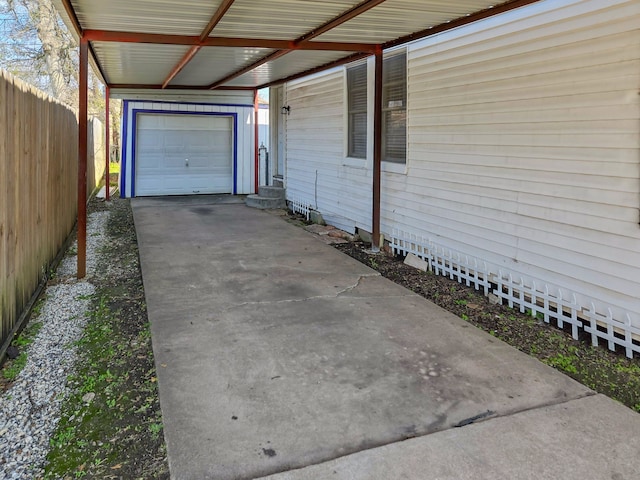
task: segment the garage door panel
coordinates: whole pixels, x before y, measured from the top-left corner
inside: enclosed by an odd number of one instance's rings
[[[136,186],[136,196],[205,193],[231,193],[233,186],[232,118],[227,116],[185,115],[171,114],[139,114],[137,121]]]

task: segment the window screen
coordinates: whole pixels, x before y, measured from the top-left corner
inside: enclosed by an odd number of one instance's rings
[[[383,135],[382,142],[383,160],[388,162],[401,163],[406,163],[406,100],[407,96],[406,79],[406,53],[391,56],[384,59],[383,70],[382,129]]]
[[[367,63],[352,67],[347,69],[348,111],[348,149],[347,154],[349,157],[362,158],[366,158],[367,142]]]

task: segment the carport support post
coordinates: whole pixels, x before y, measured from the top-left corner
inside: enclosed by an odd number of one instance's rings
[[[78,209],[77,230],[77,278],[80,279],[86,277],[86,239],[87,217],[87,109],[88,71],[88,41],[84,38],[80,38],[79,54],[79,118],[78,141],[78,183],[77,188],[78,200],[77,211]]]
[[[374,139],[373,154],[373,201],[372,224],[372,243],[371,248],[372,252],[376,253],[380,251],[380,208],[381,186],[381,168],[382,146],[382,94],[383,72],[383,56],[381,50],[375,53],[374,108],[374,112],[373,135]]]
[[[105,163],[105,200],[108,201],[110,200],[110,90],[109,86],[105,86],[105,154],[106,158]]]

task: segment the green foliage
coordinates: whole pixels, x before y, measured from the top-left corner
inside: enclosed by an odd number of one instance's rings
[[[14,381],[22,370],[26,364],[27,358],[26,352],[21,352],[19,356],[12,361],[2,372],[4,378],[9,381]]]
[[[559,353],[545,360],[545,364],[546,363],[551,366],[564,371],[568,373],[577,374],[578,370],[575,364],[576,359],[575,355],[566,355],[562,353]]]

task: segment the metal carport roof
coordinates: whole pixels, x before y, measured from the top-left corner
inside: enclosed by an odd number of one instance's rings
[[[232,88],[251,89],[264,87],[313,71],[374,53],[379,50],[414,39],[430,35],[536,1],[532,0],[514,0],[499,4],[491,0],[191,0],[184,1],[160,0],[53,0],[64,21],[77,38],[88,40],[91,59],[110,88],[174,88],[199,89]]]
[[[78,278],[86,275],[86,225],[87,85],[88,63],[92,64],[106,85],[107,113],[110,93],[113,89],[144,90],[187,89],[191,90],[238,89],[253,90],[257,116],[257,89],[280,83],[375,54],[374,103],[372,249],[380,247],[380,191],[382,72],[382,53],[385,49],[425,37],[538,1],[534,0],[510,0],[495,6],[493,0],[120,0],[53,0],[62,18],[78,41],[80,54],[79,90],[78,247]],[[255,145],[255,163],[259,159]]]

